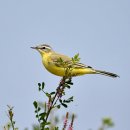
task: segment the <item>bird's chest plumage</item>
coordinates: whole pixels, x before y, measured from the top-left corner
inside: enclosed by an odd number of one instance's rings
[[[42,57],[42,62],[46,69],[48,70],[50,67],[52,60],[51,62],[50,55],[46,55]]]
[[[60,75],[60,71],[59,67],[56,66],[51,58],[51,55],[45,55],[44,57],[43,55],[42,62],[43,64],[48,71],[56,75],[60,76],[61,74]]]

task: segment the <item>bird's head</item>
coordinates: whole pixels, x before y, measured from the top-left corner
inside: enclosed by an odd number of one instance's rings
[[[33,49],[35,49],[40,52],[41,56],[42,55],[53,52],[53,50],[50,46],[46,44],[41,44],[43,45],[39,45],[35,47],[30,47]]]

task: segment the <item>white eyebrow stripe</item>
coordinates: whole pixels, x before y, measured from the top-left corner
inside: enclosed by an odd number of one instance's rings
[[[41,47],[45,47],[49,49],[52,49],[51,46],[50,46],[46,44],[42,44]]]
[[[47,49],[51,49],[51,47],[47,46],[43,46],[41,47],[46,47]]]
[[[40,49],[42,49],[44,47],[49,50],[52,50],[52,47],[47,44],[43,44],[36,46]]]

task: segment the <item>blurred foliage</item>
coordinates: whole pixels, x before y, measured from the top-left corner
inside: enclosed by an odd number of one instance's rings
[[[102,124],[100,128],[98,129],[101,130],[107,130],[105,129],[110,128],[114,126],[114,123],[110,117],[106,117],[102,119]]]
[[[46,92],[45,89],[45,84],[44,82],[40,83],[38,83],[38,88],[39,92],[43,92],[46,97],[47,97],[47,101],[42,102],[34,101],[33,104],[35,109],[34,113],[35,112],[36,119],[38,120],[38,124],[33,124],[32,129],[35,130],[59,130],[58,124],[61,120],[63,124],[63,126],[62,130],[73,130],[73,125],[75,117],[75,115],[67,112],[65,118],[64,116],[64,121],[59,119],[59,118],[56,114],[55,116],[56,111],[63,108],[67,108],[70,103],[73,102],[74,98],[73,96],[66,98],[66,89],[70,89],[73,84],[72,80],[71,73],[75,64],[80,61],[79,54],[76,54],[72,59],[72,61],[71,62],[67,62],[60,58],[57,61],[57,65],[61,65],[64,66],[65,72],[65,76],[63,77],[62,78],[58,86],[55,91],[50,92]],[[17,130],[19,129],[15,127],[14,115],[13,111],[13,107],[8,106],[8,111],[9,123],[6,123],[8,124],[4,126],[3,130]],[[107,117],[102,119],[102,123],[99,129],[100,130],[105,130],[114,126],[114,124],[111,118]],[[28,128],[23,129],[26,130],[28,130]],[[69,122],[70,119],[70,124],[68,124]],[[70,117],[72,118],[69,118]]]
[[[8,110],[8,111],[7,115],[9,119],[10,122],[6,124],[8,125],[4,126],[4,130],[10,130],[12,127],[13,130],[17,130],[19,129],[15,127],[14,115],[13,110],[14,107],[12,107],[8,105],[7,104]]]

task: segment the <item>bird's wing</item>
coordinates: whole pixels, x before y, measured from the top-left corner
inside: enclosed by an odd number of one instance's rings
[[[53,64],[54,64],[58,67],[63,67],[63,62],[66,63],[66,68],[68,63],[69,64],[72,63],[72,59],[70,57],[60,54],[54,53],[56,54],[51,55],[50,57],[53,62]],[[65,68],[65,65],[64,66]]]
[[[76,68],[93,68],[90,66],[88,66],[84,64],[78,62],[74,63],[72,62],[72,58],[69,57],[61,54],[53,54],[52,56],[51,54],[51,59],[56,66],[59,67],[68,67],[68,66],[73,64],[73,67]],[[64,65],[62,62],[62,61],[65,63]],[[61,63],[60,61],[61,59]]]
[[[74,66],[74,68],[93,68],[90,66],[86,65],[82,63],[75,63]]]

